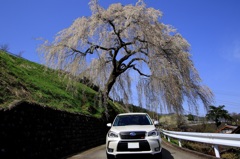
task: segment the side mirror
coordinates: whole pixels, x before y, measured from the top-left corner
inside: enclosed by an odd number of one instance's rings
[[[107,123],[107,127],[111,127],[113,125],[111,123]]]
[[[154,121],[154,125],[159,125],[159,121]]]

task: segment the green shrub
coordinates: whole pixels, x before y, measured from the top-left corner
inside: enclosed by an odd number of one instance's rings
[[[211,145],[201,143],[197,143],[188,141],[183,141],[182,144],[183,147],[188,149],[202,153],[209,154],[209,155],[213,155],[213,150],[211,146]]]
[[[239,159],[240,156],[237,154],[229,152],[223,154],[221,154],[221,158],[226,159]]]

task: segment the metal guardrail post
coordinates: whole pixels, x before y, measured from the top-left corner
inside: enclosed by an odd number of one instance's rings
[[[179,146],[180,147],[182,147],[181,140],[181,139],[178,140]]]
[[[213,145],[214,150],[215,154],[216,157],[219,158],[220,158],[220,155],[218,145]]]

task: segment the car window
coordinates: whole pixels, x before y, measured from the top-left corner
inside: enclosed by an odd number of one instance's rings
[[[113,126],[119,126],[134,125],[152,125],[151,119],[146,115],[123,115],[121,116],[117,116],[113,124]]]

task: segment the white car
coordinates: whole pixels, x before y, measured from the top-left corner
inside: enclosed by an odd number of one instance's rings
[[[106,137],[106,151],[107,157],[108,159],[112,158],[116,158],[119,155],[126,154],[124,155],[133,154],[149,154],[155,158],[161,158],[161,152],[162,150],[160,134],[148,114],[144,113],[126,113],[122,114],[118,114],[114,120],[113,124],[109,123],[106,126],[111,127]]]

